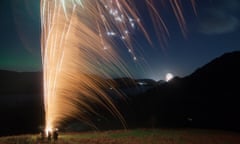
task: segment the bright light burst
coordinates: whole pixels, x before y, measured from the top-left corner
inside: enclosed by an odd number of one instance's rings
[[[174,78],[173,74],[171,73],[167,73],[165,77],[165,79],[167,82]]]
[[[117,47],[113,38],[121,39],[134,61],[138,60],[132,45],[132,39],[131,34],[137,26],[142,31],[148,41],[151,42],[149,37],[141,22],[133,0],[41,0],[41,23],[42,33],[41,37],[42,45],[42,57],[44,76],[44,99],[46,118],[46,128],[51,128],[58,127],[63,120],[69,117],[73,117],[78,118],[90,125],[91,124],[85,111],[94,113],[94,109],[91,107],[89,102],[101,104],[106,107],[109,111],[118,116],[118,118],[124,122],[124,120],[105,90],[113,87],[113,83],[102,79],[111,79],[112,75],[130,75],[126,69],[123,62],[116,52],[115,48]],[[169,3],[180,25],[183,34],[186,34],[186,25],[181,6],[181,0],[155,0],[145,0],[145,4],[148,6],[150,14],[157,30],[163,42],[166,42],[166,38],[169,34],[167,27],[154,5],[159,4],[164,4]],[[194,0],[188,0],[194,5]],[[114,90],[118,93],[116,89],[112,89]]]

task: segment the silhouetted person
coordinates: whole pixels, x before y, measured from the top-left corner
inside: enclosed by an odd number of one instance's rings
[[[51,133],[52,132],[48,131],[48,135],[47,138],[48,136],[48,141],[51,141]]]
[[[56,129],[53,133],[53,137],[54,141],[57,141],[58,139],[58,131]]]
[[[43,141],[44,139],[44,132],[45,131],[41,130],[40,135],[41,140]]]

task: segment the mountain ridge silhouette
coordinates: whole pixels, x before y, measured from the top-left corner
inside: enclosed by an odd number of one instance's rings
[[[116,88],[126,93],[127,97],[127,102],[120,101],[119,99],[114,99],[117,106],[125,118],[129,128],[149,127],[153,128],[164,127],[185,127],[208,128],[224,129],[229,130],[240,131],[240,120],[239,111],[240,107],[238,99],[240,95],[239,87],[240,75],[240,71],[238,67],[240,64],[240,50],[234,52],[226,53],[214,59],[205,65],[197,69],[191,74],[185,77],[175,77],[168,82],[155,82],[154,80],[148,79],[117,78],[113,80],[115,84]],[[6,135],[33,132],[37,132],[39,125],[43,124],[44,119],[43,115],[42,88],[42,72],[16,72],[0,70],[0,114],[5,116],[0,121],[1,130],[0,135]],[[95,121],[94,119],[99,119],[94,116],[92,118],[101,129],[121,128],[119,122],[113,122],[111,126],[109,120],[118,121],[107,114],[108,120]],[[100,107],[99,111],[103,114],[108,113]],[[133,91],[140,90],[138,93],[127,93]],[[125,87],[128,90],[124,91]]]

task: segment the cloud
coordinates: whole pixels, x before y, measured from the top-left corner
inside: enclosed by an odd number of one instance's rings
[[[240,23],[238,18],[230,13],[222,9],[217,9],[211,8],[206,11],[206,13],[201,19],[199,27],[199,31],[204,34],[212,35],[215,34],[223,34],[232,32],[236,31],[239,27]]]

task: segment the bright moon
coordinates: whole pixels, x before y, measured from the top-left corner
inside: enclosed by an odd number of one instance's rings
[[[165,79],[167,82],[171,80],[173,78],[173,74],[171,73],[167,73],[165,77]]]

